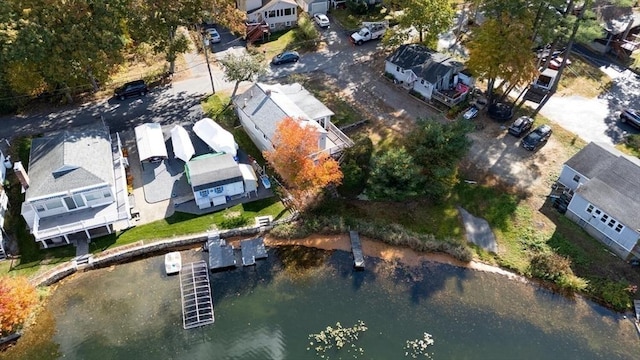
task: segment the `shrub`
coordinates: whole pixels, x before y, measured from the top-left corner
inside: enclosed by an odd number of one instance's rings
[[[628,283],[620,282],[616,282],[606,279],[592,279],[589,290],[595,297],[600,299],[603,302],[618,311],[625,311],[631,308],[632,302],[632,292]]]
[[[346,6],[349,10],[355,14],[362,15],[366,14],[368,12],[369,8],[367,2],[363,0],[347,0],[346,5]]]
[[[530,267],[531,274],[535,277],[556,282],[566,275],[574,275],[570,267],[571,263],[569,259],[554,253],[547,252],[545,253],[536,254],[531,260]]]
[[[396,80],[395,76],[392,74],[388,72],[386,72],[385,71],[384,76],[387,78],[391,80]]]
[[[233,215],[235,216],[231,216],[224,219],[219,223],[219,227],[225,229],[231,229],[246,226],[248,223],[248,219],[245,217],[241,215]]]
[[[298,24],[298,28],[295,33],[296,39],[301,45],[303,47],[307,49],[316,49],[320,35],[313,21],[311,21],[307,13],[301,13],[299,17]]]
[[[276,226],[270,231],[270,235],[276,238],[285,239],[297,239],[306,237],[310,234],[301,222],[291,222]]]

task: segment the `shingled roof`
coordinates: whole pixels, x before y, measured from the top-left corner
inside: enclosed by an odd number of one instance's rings
[[[445,54],[439,53],[420,44],[406,44],[401,46],[385,59],[388,61],[404,69],[408,69],[412,71],[419,77],[433,84],[446,75],[449,71],[455,71],[463,67],[462,63]]]
[[[40,138],[33,138],[31,147],[28,173],[30,180],[29,187],[26,192],[26,201],[45,196],[104,184],[114,185],[113,156],[108,128],[101,124],[95,124],[64,131],[52,133]]]
[[[635,230],[640,229],[640,180],[640,160],[628,156],[609,146],[597,144],[592,142],[565,163],[565,164],[590,179],[575,191],[583,198],[604,211],[617,220]]]

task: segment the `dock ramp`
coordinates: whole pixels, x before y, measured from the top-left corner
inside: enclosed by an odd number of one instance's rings
[[[184,329],[189,329],[214,323],[215,319],[207,265],[205,261],[197,261],[199,262],[190,263],[183,266],[180,272],[180,283],[182,303],[183,323]]]
[[[353,257],[354,257],[354,267],[358,269],[364,269],[365,265],[364,259],[361,242],[357,231],[349,231]]]

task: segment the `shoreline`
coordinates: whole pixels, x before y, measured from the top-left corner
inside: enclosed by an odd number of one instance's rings
[[[507,278],[525,283],[533,283],[530,279],[499,267],[475,261],[467,263],[458,260],[449,255],[441,253],[424,253],[416,251],[408,247],[390,245],[383,242],[362,236],[360,236],[362,243],[363,252],[365,256],[374,257],[387,261],[392,261],[396,260],[405,265],[412,267],[419,267],[424,261],[450,265],[463,268],[491,273],[506,276]],[[305,238],[297,239],[277,239],[267,235],[264,237],[266,246],[297,245],[325,250],[339,250],[351,252],[351,246],[348,234],[340,235],[325,235],[315,234]],[[235,246],[239,245],[239,240],[233,240],[229,241]]]

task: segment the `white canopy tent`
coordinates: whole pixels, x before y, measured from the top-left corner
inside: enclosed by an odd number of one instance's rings
[[[174,153],[175,157],[182,160],[186,163],[192,158],[195,153],[194,148],[188,133],[183,127],[178,125],[174,127],[171,131],[171,139]]]
[[[212,149],[217,152],[223,152],[236,157],[238,147],[232,134],[226,130],[209,118],[204,118],[194,124],[193,129],[197,136],[201,139]]]
[[[136,142],[140,161],[154,161],[168,158],[168,156],[162,131],[160,124],[154,123],[146,123],[138,126],[134,129],[136,138]]]
[[[247,164],[239,164],[239,168],[243,178],[245,193],[250,195],[251,192],[254,192],[255,195],[257,195],[258,183],[257,177],[254,170],[252,166]]]

